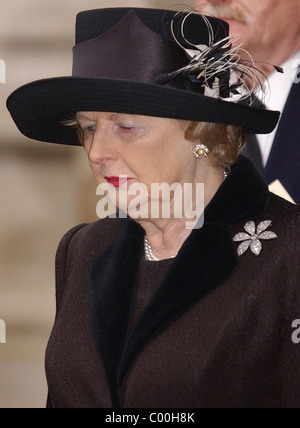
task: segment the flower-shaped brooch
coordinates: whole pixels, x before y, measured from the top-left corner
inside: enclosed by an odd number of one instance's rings
[[[255,223],[253,221],[249,222],[245,225],[245,231],[248,233],[241,233],[237,234],[234,238],[234,242],[242,242],[238,248],[238,255],[241,256],[250,248],[253,254],[259,256],[262,250],[262,245],[261,240],[271,240],[279,237],[273,232],[266,230],[272,225],[272,221],[268,220],[260,223],[256,229]]]

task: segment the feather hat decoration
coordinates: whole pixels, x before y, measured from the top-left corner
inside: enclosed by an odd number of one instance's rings
[[[199,90],[203,95],[220,99],[230,102],[238,102],[247,101],[247,105],[252,105],[256,100],[255,94],[265,97],[268,92],[268,82],[264,75],[255,66],[254,60],[248,52],[242,48],[242,44],[236,44],[239,37],[234,35],[226,37],[220,40],[216,39],[215,32],[210,20],[199,12],[194,11],[187,14],[179,11],[172,20],[170,24],[170,29],[173,39],[184,51],[189,59],[189,63],[185,66],[173,72],[159,76],[156,80],[156,83],[163,84],[168,84],[179,79],[186,79],[186,88],[198,86]],[[207,28],[208,40],[207,44],[196,44],[186,38],[186,29],[190,17],[194,17],[197,14],[203,21]],[[279,72],[283,72],[282,68],[273,66]],[[243,52],[243,57],[247,56],[248,60],[242,60],[241,55]],[[180,21],[180,25],[175,25],[178,18]]]

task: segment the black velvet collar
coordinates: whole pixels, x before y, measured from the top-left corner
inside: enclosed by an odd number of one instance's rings
[[[262,215],[267,210],[269,203],[269,193],[268,188],[247,158],[240,156],[231,173],[206,209],[204,226],[198,230],[194,230],[183,246],[149,304],[128,335],[128,330],[140,265],[144,252],[143,246],[144,230],[136,223],[130,219],[120,220],[118,234],[107,249],[100,254],[93,264],[89,276],[89,293],[93,334],[97,347],[102,359],[111,393],[112,405],[117,408],[121,406],[119,390],[122,381],[134,359],[144,346],[155,334],[214,289],[222,284],[233,272],[237,263],[237,254],[233,239],[233,227]]]

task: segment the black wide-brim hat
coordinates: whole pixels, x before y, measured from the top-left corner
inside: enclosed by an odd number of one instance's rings
[[[76,34],[76,44],[73,50],[74,59],[72,76],[40,80],[26,85],[16,90],[7,100],[7,106],[19,130],[26,136],[36,140],[71,145],[80,145],[75,130],[63,125],[62,121],[78,111],[93,111],[121,113],[234,125],[243,127],[248,133],[270,133],[275,129],[280,113],[250,106],[250,100],[240,102],[230,96],[239,94],[239,85],[231,83],[231,76],[227,60],[227,66],[222,65],[228,56],[229,29],[228,24],[215,18],[203,16],[197,13],[180,13],[172,11],[132,8],[113,8],[87,11],[80,13],[77,17]],[[202,69],[205,61],[210,68]]]

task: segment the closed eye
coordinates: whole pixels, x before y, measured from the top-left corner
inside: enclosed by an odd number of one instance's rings
[[[94,134],[96,130],[96,125],[91,126],[85,127],[83,129],[84,132],[92,133]]]
[[[122,136],[125,138],[138,138],[142,136],[145,132],[146,130],[145,128],[141,126],[121,124],[118,124],[115,129],[115,133],[116,131],[122,138]]]
[[[131,131],[135,129],[135,127],[127,126],[120,126],[121,131],[127,132]]]

